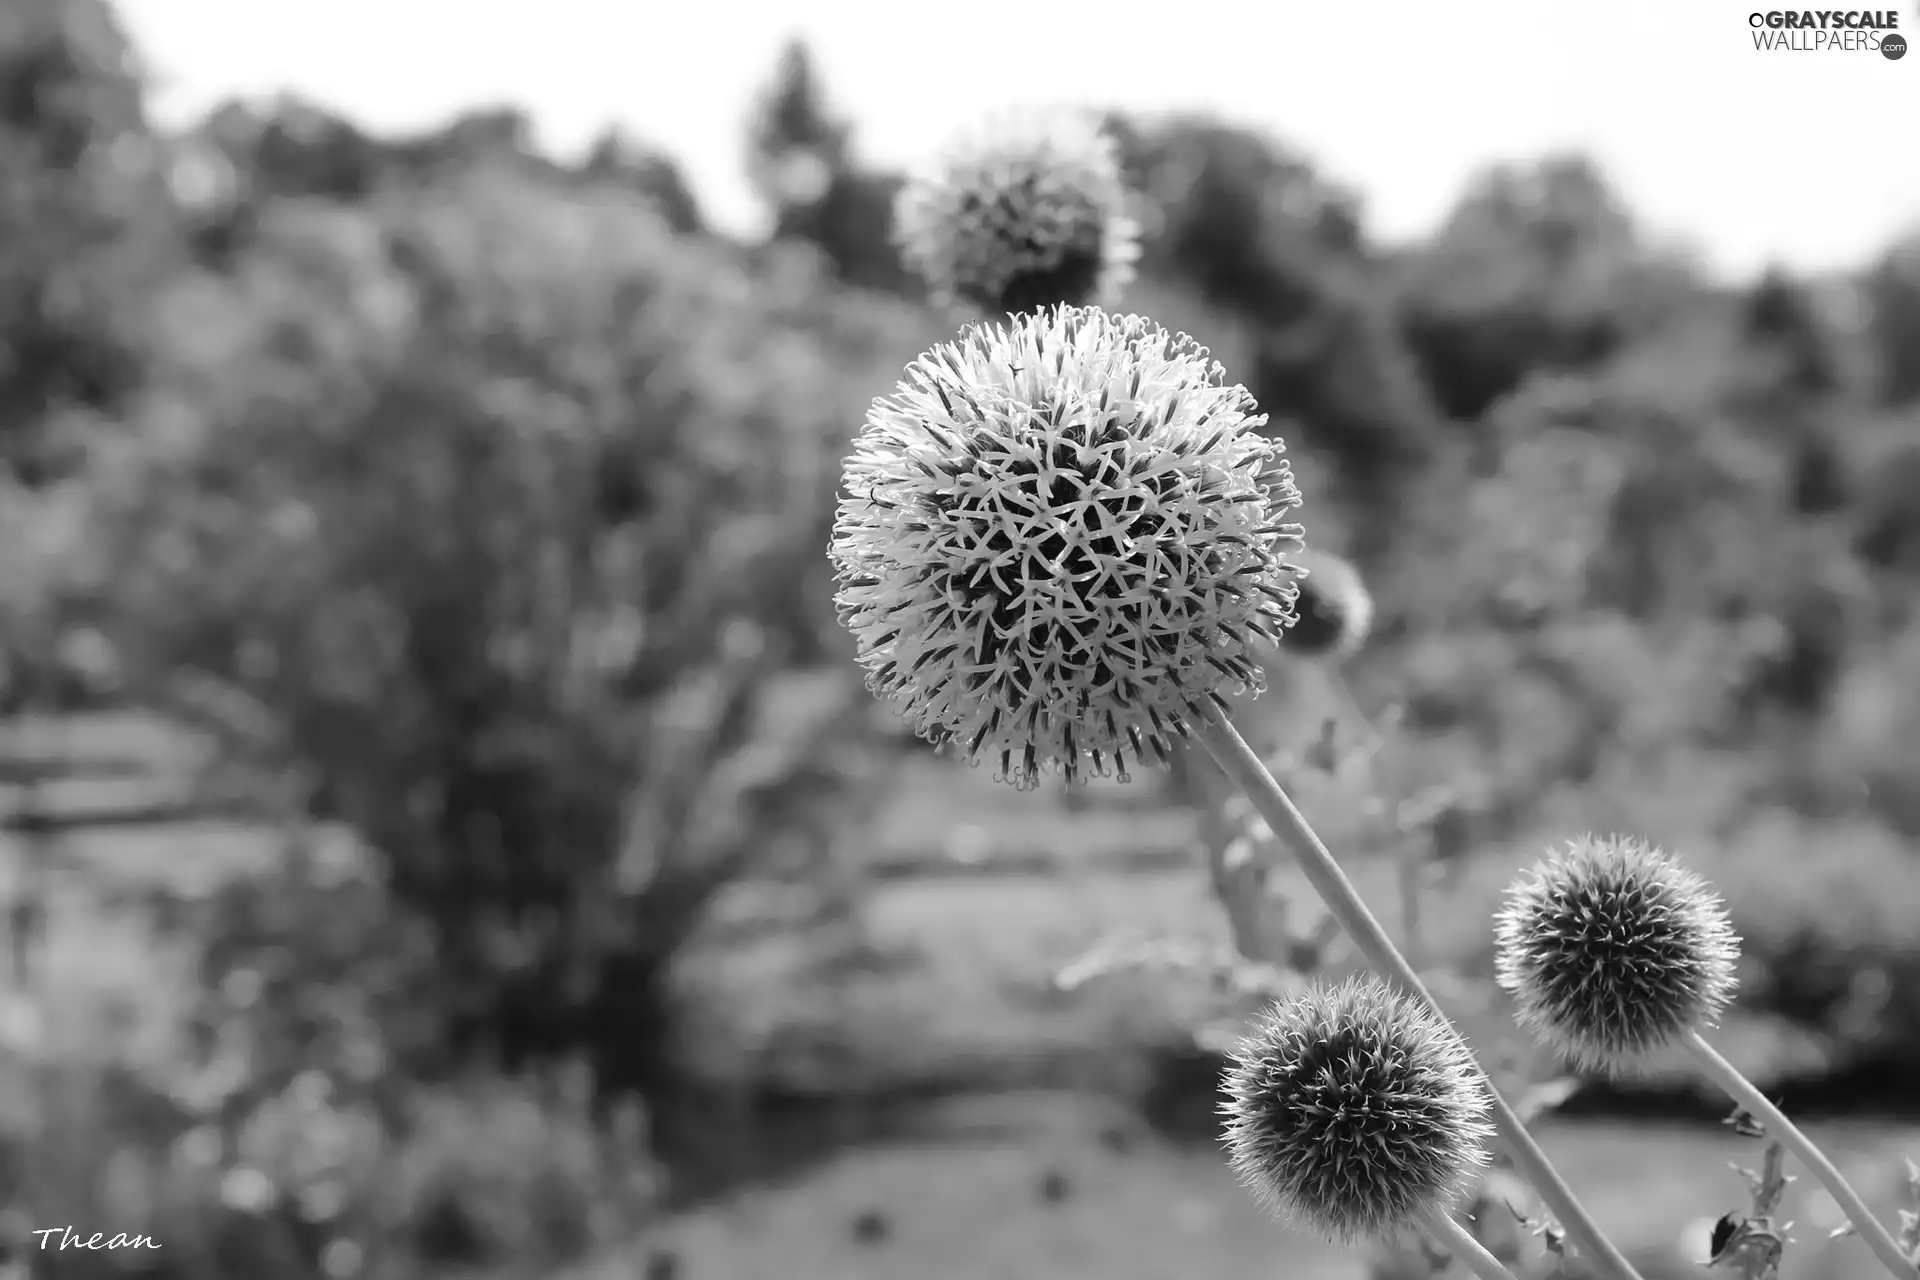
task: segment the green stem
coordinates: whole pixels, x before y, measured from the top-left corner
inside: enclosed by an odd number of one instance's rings
[[[1290,846],[1303,873],[1377,974],[1390,980],[1443,1016],[1447,1016],[1378,922],[1331,853],[1255,753],[1223,714],[1214,714],[1195,725],[1195,734],[1230,779],[1243,791],[1274,834]],[[1516,1167],[1532,1184],[1572,1241],[1611,1280],[1641,1280],[1634,1268],[1602,1232],[1482,1068],[1481,1074],[1491,1099],[1494,1128]]]
[[[1419,1226],[1437,1246],[1453,1256],[1481,1280],[1516,1280],[1515,1275],[1444,1209],[1433,1209],[1422,1215],[1417,1222]]]
[[[1810,1169],[1844,1211],[1857,1232],[1891,1273],[1900,1280],[1920,1280],[1920,1266],[1910,1259],[1828,1157],[1753,1084],[1705,1041],[1696,1030],[1684,1033],[1680,1041],[1705,1068],[1709,1077],[1776,1140]]]

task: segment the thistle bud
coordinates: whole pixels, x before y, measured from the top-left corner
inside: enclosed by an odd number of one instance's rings
[[[1225,1079],[1225,1138],[1235,1170],[1260,1203],[1342,1243],[1389,1232],[1433,1211],[1447,1211],[1471,1186],[1488,1161],[1490,1095],[1463,1040],[1438,1014],[1368,977],[1331,987],[1318,984],[1272,1010],[1237,1049]]]
[[[1633,1066],[1683,1032],[1713,1024],[1732,997],[1739,941],[1732,929],[1723,903],[1706,882],[1655,848],[1633,839],[1585,836],[1549,856],[1511,886],[1495,922],[1498,982],[1515,997],[1517,1019],[1539,1040],[1585,1069],[1611,1071]]]
[[[1300,657],[1341,661],[1355,653],[1370,635],[1375,605],[1357,570],[1348,561],[1327,552],[1308,547],[1293,559],[1301,572],[1296,610],[1297,621],[1282,634],[1280,651]]]

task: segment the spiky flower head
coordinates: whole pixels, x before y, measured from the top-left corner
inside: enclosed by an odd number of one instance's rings
[[[1334,1239],[1346,1242],[1391,1231],[1430,1211],[1447,1209],[1465,1193],[1488,1160],[1490,1094],[1470,1052],[1453,1027],[1427,1007],[1367,976],[1333,986],[1317,983],[1271,1010],[1235,1051],[1225,1079],[1225,1138],[1236,1173],[1262,1204]]]
[[[1369,635],[1374,615],[1374,603],[1357,570],[1347,561],[1330,553],[1307,546],[1294,560],[1302,572],[1296,611],[1297,621],[1283,633],[1280,649],[1296,656],[1339,661],[1356,652]]]
[[[1589,834],[1550,854],[1511,886],[1495,922],[1497,977],[1516,1000],[1516,1017],[1535,1037],[1585,1069],[1608,1071],[1635,1066],[1683,1031],[1713,1024],[1733,995],[1739,944],[1722,901],[1708,883],[1653,846],[1626,837],[1595,838]]]
[[[993,313],[1026,312],[1056,304],[1111,306],[1132,276],[1139,251],[1139,225],[1127,210],[1128,198],[1114,144],[1089,112],[1033,109],[990,116],[976,130],[953,141],[903,187],[896,201],[895,236],[906,262],[928,282],[936,303],[967,302]]]
[[[1027,790],[1046,768],[1077,782],[1084,766],[1126,780],[1129,756],[1162,763],[1196,717],[1263,681],[1255,649],[1290,621],[1295,589],[1288,555],[1300,541],[1300,528],[1281,519],[1300,500],[1279,442],[1261,437],[1252,399],[1198,344],[1140,317],[1063,306],[1000,325],[977,323],[910,364],[894,393],[874,401],[846,469],[831,550],[840,587],[836,600],[874,693],[894,701],[921,735],[974,761],[997,758],[1000,776]]]

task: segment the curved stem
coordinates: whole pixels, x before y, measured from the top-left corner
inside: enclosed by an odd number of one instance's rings
[[[1512,1272],[1504,1265],[1444,1209],[1434,1209],[1421,1216],[1416,1223],[1436,1246],[1450,1254],[1470,1270],[1480,1280],[1516,1280]]]
[[[1215,713],[1195,725],[1195,734],[1231,780],[1243,791],[1273,833],[1291,848],[1303,873],[1374,971],[1446,1017],[1443,1011],[1369,909],[1335,859],[1261,761],[1223,714]],[[1492,1114],[1498,1136],[1517,1169],[1528,1179],[1574,1243],[1609,1280],[1641,1280],[1634,1268],[1602,1232],[1482,1068],[1481,1073],[1492,1101]]]
[[[1889,1271],[1900,1280],[1920,1280],[1920,1266],[1906,1256],[1884,1225],[1876,1218],[1829,1158],[1740,1072],[1706,1042],[1697,1031],[1687,1031],[1680,1041],[1705,1068],[1710,1078],[1766,1130],[1768,1134],[1807,1166],[1847,1215],[1855,1229]]]

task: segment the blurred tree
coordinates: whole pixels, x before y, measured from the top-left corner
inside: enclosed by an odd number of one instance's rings
[[[1681,281],[1662,282],[1675,266],[1655,261],[1642,247],[1629,214],[1595,168],[1584,159],[1557,156],[1526,167],[1499,167],[1475,180],[1436,235],[1408,255],[1400,266],[1400,293],[1406,331],[1429,385],[1445,410],[1458,419],[1475,419],[1532,372],[1591,368],[1664,316]]]
[[[617,127],[609,128],[596,140],[583,163],[582,172],[592,179],[611,181],[639,193],[653,203],[671,228],[680,233],[702,231],[704,223],[695,197],[686,183],[678,165],[661,153],[642,144]]]
[[[220,103],[187,132],[169,141],[171,172],[189,248],[199,264],[221,271],[232,266],[257,232],[266,205],[280,197],[315,197],[344,201],[360,201],[375,191],[394,171],[395,151],[327,110],[287,95],[265,106],[231,98]]]
[[[117,639],[136,692],[165,698],[182,671],[205,673],[262,707],[278,741],[242,744],[239,759],[289,758],[381,857],[392,893],[433,927],[433,1010],[455,1050],[493,1049],[512,1061],[584,1049],[610,1087],[672,1088],[673,962],[720,893],[750,866],[822,857],[865,706],[851,662],[812,682],[788,677],[794,659],[836,647],[824,555],[840,452],[863,401],[919,335],[910,317],[844,309],[749,280],[721,245],[676,238],[634,193],[547,183],[508,163],[386,192],[367,210],[279,199],[237,272],[176,291],[166,331],[179,336],[154,402],[169,427],[101,495]]]
[[[1851,469],[1842,444],[1833,433],[1815,424],[1802,432],[1796,443],[1791,464],[1791,499],[1794,510],[1801,515],[1819,516],[1845,509],[1853,493]]]
[[[765,91],[751,126],[748,163],[750,179],[763,200],[774,210],[818,202],[825,194],[834,174],[846,167],[849,126],[830,114],[811,51],[796,37],[782,48],[770,86]]]
[[[222,145],[221,131],[233,123],[231,116],[214,115],[200,125],[170,137],[165,143],[170,187],[178,205],[184,243],[193,261],[215,267],[228,261],[250,233],[257,204],[244,198],[241,167],[236,161],[240,149]]]
[[[463,111],[441,128],[430,133],[422,145],[457,166],[463,162],[533,156],[536,152],[535,130],[532,118],[524,108],[517,106],[496,106]]]
[[[1850,496],[1847,420],[1838,397],[1849,380],[1842,338],[1815,286],[1778,267],[1771,267],[1737,299],[1737,349],[1733,358],[1729,406],[1748,429],[1767,438],[1768,447],[1783,454],[1793,510],[1802,515],[1825,515],[1845,508]]]
[[[260,196],[321,196],[348,201],[363,198],[374,190],[380,179],[384,149],[356,126],[331,111],[291,96],[284,96],[261,116],[245,157]]]
[[[797,238],[819,246],[845,282],[902,296],[917,296],[921,287],[899,258],[891,237],[893,200],[901,184],[897,177],[863,172],[852,163],[849,148],[850,126],[830,112],[812,54],[797,38],[783,48],[771,83],[754,114],[748,149],[748,173],[754,187],[773,214],[773,238]]]
[[[1782,397],[1799,401],[1832,393],[1840,387],[1842,378],[1835,338],[1823,318],[1810,286],[1777,267],[1770,267],[1741,300],[1742,337],[1767,369],[1757,390],[1760,399],[1777,402]]]
[[[1869,333],[1877,363],[1882,397],[1889,405],[1904,406],[1920,400],[1920,232],[1914,232],[1892,246],[1871,269],[1866,278],[1866,292],[1871,314]]]
[[[1920,442],[1920,415],[1910,411],[1904,421],[1895,420],[1887,446],[1872,451],[1859,503],[1859,521],[1853,545],[1860,558],[1876,569],[1920,578]]]
[[[0,186],[7,194],[0,211],[0,465],[35,483],[73,468],[78,445],[65,420],[66,411],[110,411],[140,378],[140,299],[167,220],[167,203],[145,114],[141,81],[117,18],[103,0],[13,0],[0,8]]]
[[[1857,581],[1860,566],[1849,557],[1832,555],[1824,542],[1795,548],[1799,563],[1787,565],[1768,605],[1774,634],[1741,675],[1735,704],[1747,724],[1760,709],[1775,707],[1805,719],[1824,712],[1845,671],[1859,637],[1868,594]]]
[[[1141,267],[1190,281],[1219,306],[1258,319],[1286,322],[1300,318],[1313,299],[1301,272],[1305,263],[1330,257],[1352,265],[1367,262],[1356,196],[1323,180],[1311,166],[1266,136],[1200,116],[1180,115],[1142,120],[1109,112],[1105,127],[1119,142],[1130,185],[1142,195],[1149,235]]]

